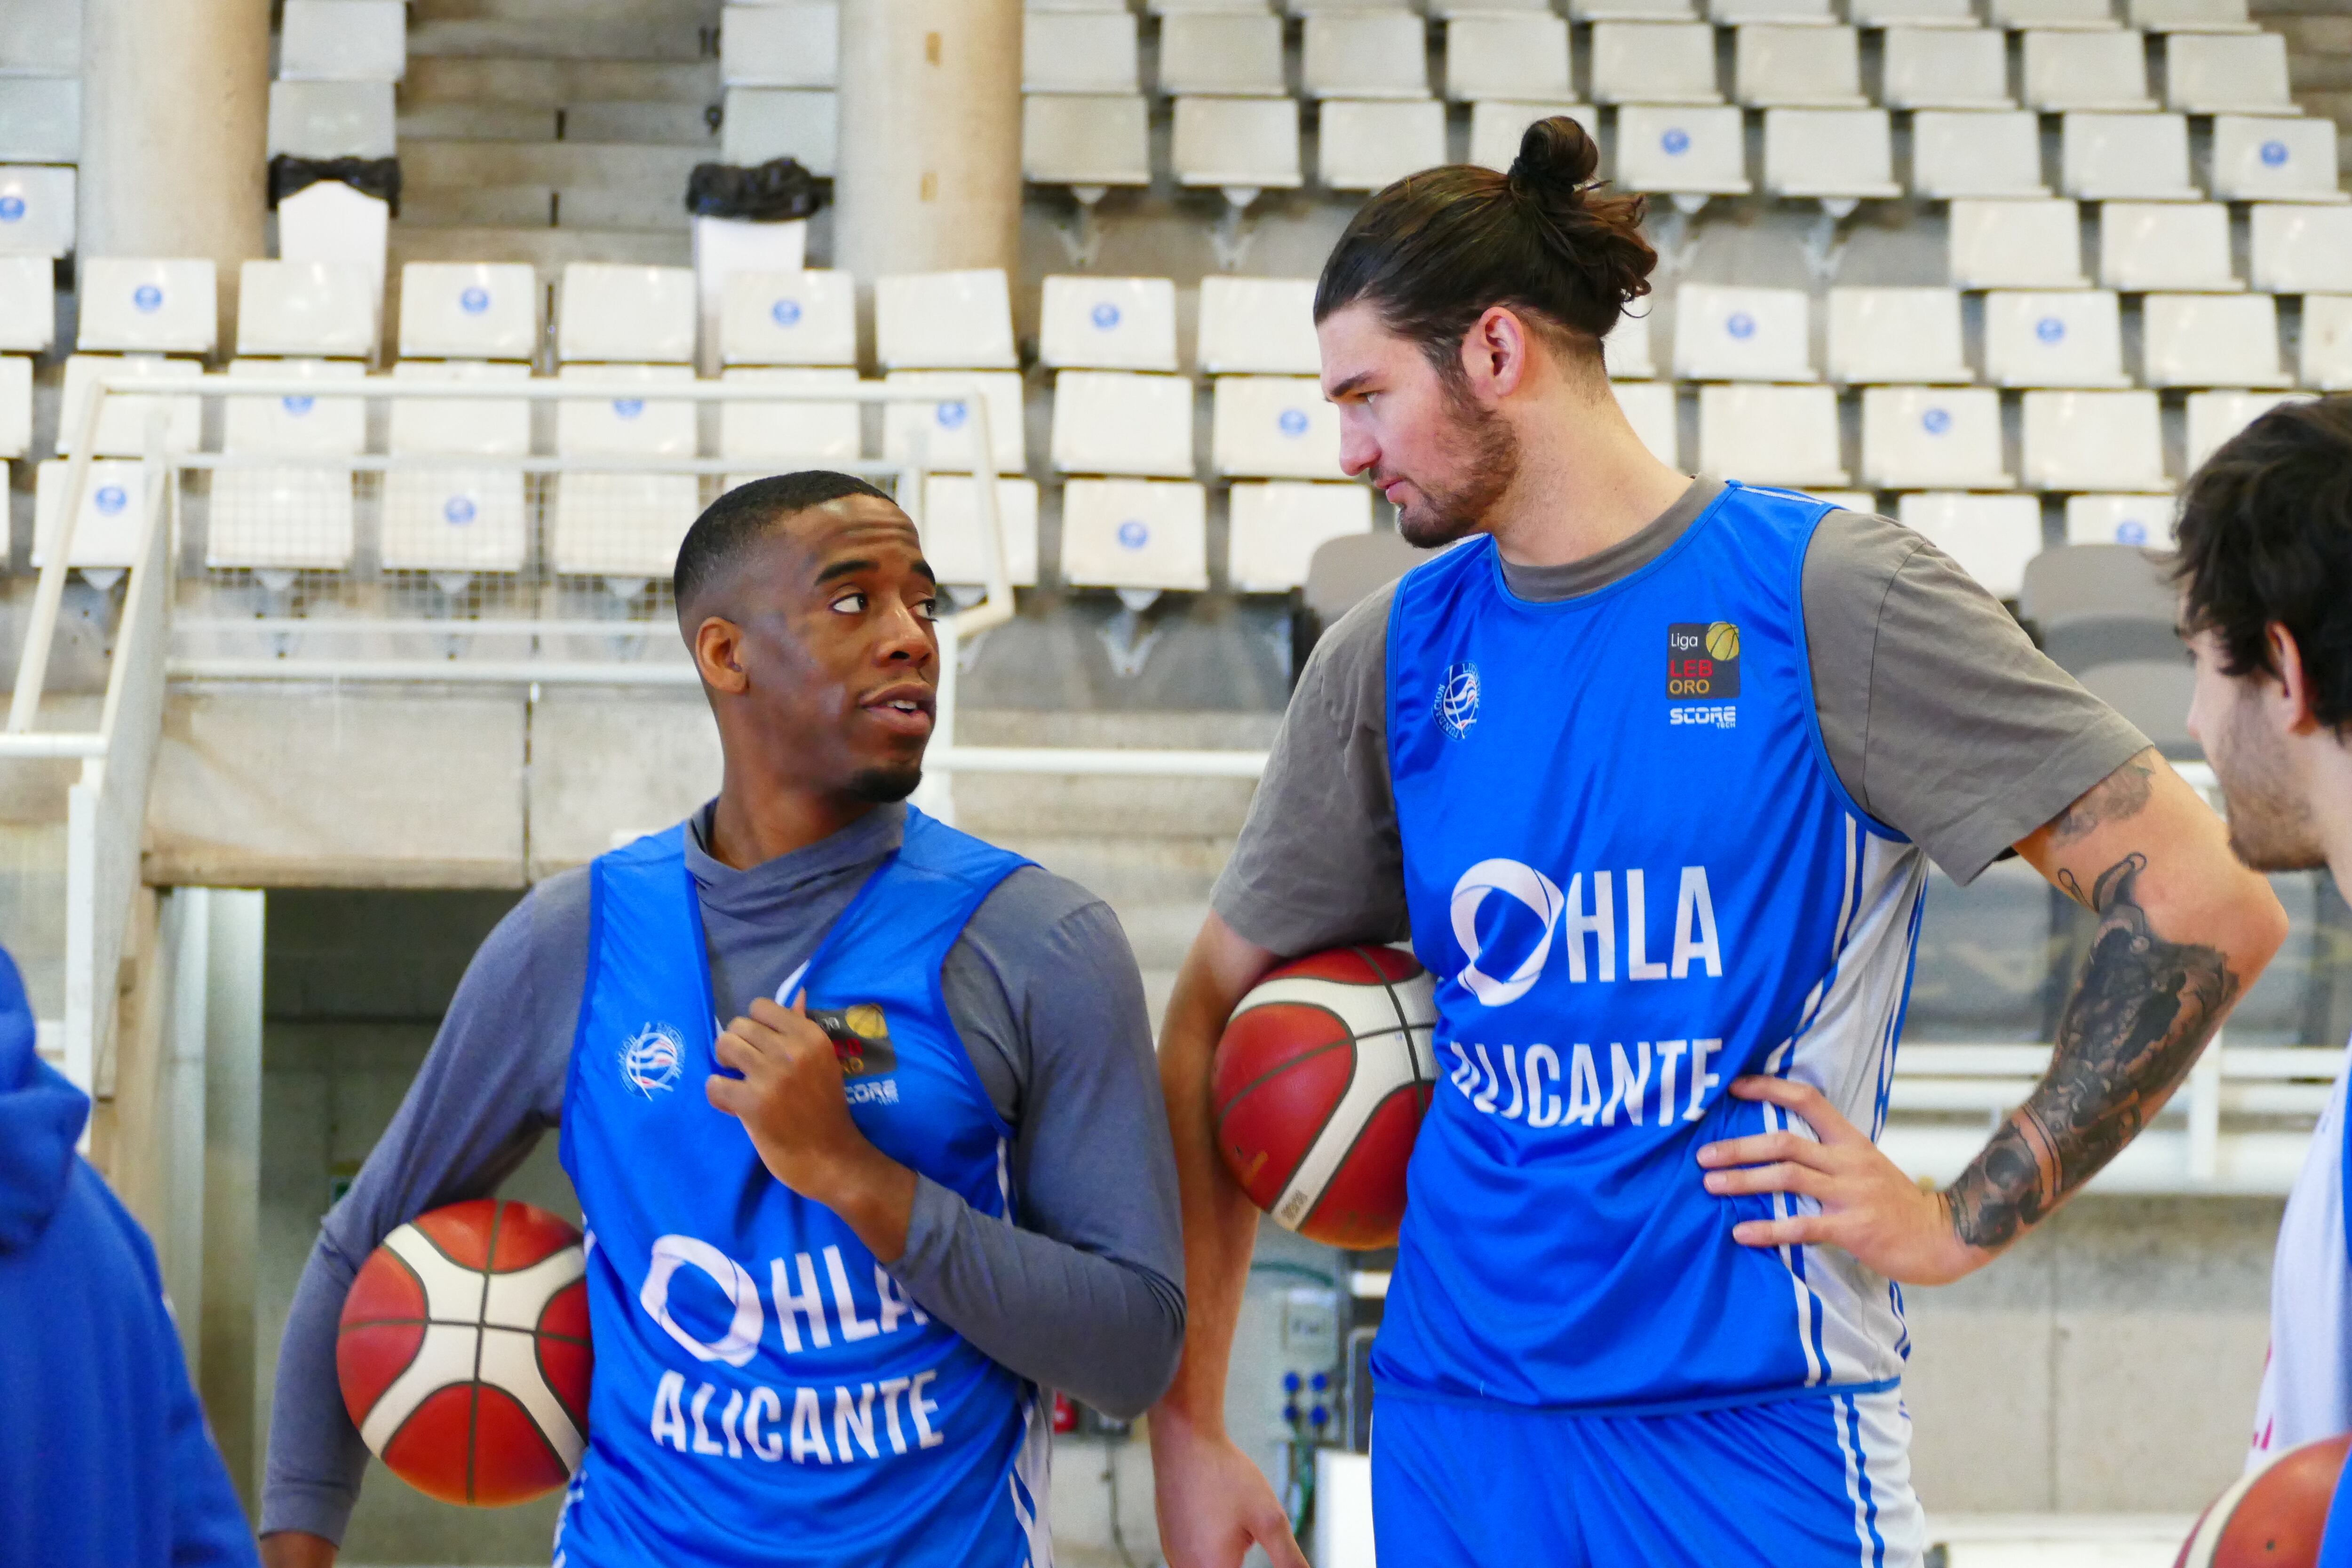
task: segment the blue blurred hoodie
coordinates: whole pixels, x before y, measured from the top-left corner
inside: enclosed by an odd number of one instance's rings
[[[34,1021],[14,961],[0,952],[0,1566],[16,1568],[149,1568],[257,1564],[253,1539],[188,1379],[150,1241],[93,1169],[73,1151],[89,1112],[89,1099],[36,1056]]]

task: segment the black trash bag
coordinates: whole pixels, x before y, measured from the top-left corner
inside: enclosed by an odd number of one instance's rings
[[[794,159],[782,156],[754,167],[705,163],[692,169],[686,198],[687,210],[693,216],[772,222],[811,217],[823,205],[826,195],[820,181]]]
[[[371,159],[353,157],[317,159],[281,154],[270,159],[268,204],[273,211],[282,200],[319,182],[342,182],[360,193],[386,201],[392,216],[398,217],[402,178],[397,158]]]

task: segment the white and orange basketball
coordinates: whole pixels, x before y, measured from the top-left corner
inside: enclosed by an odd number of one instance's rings
[[[1430,1037],[1435,1020],[1432,981],[1417,961],[1392,948],[1365,945],[1314,954],[1276,969],[1243,998],[1219,1041],[1212,1079],[1218,1142],[1229,1168],[1253,1202],[1286,1227],[1326,1245],[1360,1250],[1394,1246],[1405,1205],[1405,1167],[1436,1076]]]
[[[336,1367],[347,1408],[371,1450],[409,1484],[443,1501],[487,1507],[521,1502],[562,1486],[583,1452],[592,1363],[582,1234],[557,1215],[523,1203],[480,1198],[436,1209],[394,1230],[360,1269],[345,1300],[339,1330]]]
[[[2352,1436],[2339,1436],[2290,1449],[2259,1470],[2240,1479],[2205,1510],[2176,1559],[2176,1568],[2315,1568]]]

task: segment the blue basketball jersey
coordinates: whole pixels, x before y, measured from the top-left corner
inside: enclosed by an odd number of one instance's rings
[[[1048,1435],[1032,1387],[923,1311],[837,1216],[773,1180],[739,1122],[706,1102],[717,1029],[700,912],[678,828],[602,856],[593,866],[591,958],[562,1122],[562,1152],[586,1217],[593,1363],[588,1446],[558,1533],[556,1561],[569,1568],[617,1568],[651,1563],[1044,1568],[1051,1562],[1045,1492]],[[1023,861],[909,810],[902,849],[874,874],[811,958],[803,982],[843,1061],[852,1117],[877,1146],[991,1215],[1010,1215],[1006,1127],[988,1100],[948,1014],[940,985],[941,963],[982,900]]]
[[[1811,1199],[1710,1195],[1695,1156],[1702,1143],[1790,1125],[1785,1112],[1727,1095],[1734,1077],[1764,1072],[1811,1083],[1874,1137],[1883,1122],[1925,889],[1924,854],[1851,801],[1827,761],[1814,706],[1800,592],[1805,551],[1825,503],[1733,483],[1657,560],[1603,589],[1559,603],[1521,601],[1506,587],[1491,538],[1471,541],[1411,573],[1396,591],[1387,641],[1388,737],[1414,949],[1436,980],[1440,1086],[1412,1156],[1401,1248],[1373,1364],[1382,1398],[1426,1396],[1628,1415],[1728,1405],[1820,1388],[1848,1394],[1893,1385],[1906,1351],[1898,1289],[1834,1248],[1749,1249],[1731,1239],[1735,1223],[1810,1209]]]

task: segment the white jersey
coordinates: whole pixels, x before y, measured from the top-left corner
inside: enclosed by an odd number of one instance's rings
[[[2285,1208],[2273,1267],[2270,1351],[2258,1404],[2249,1469],[2298,1446],[2352,1430],[2352,1251],[2347,1251],[2345,1205],[2347,1068],[2341,1068]]]

